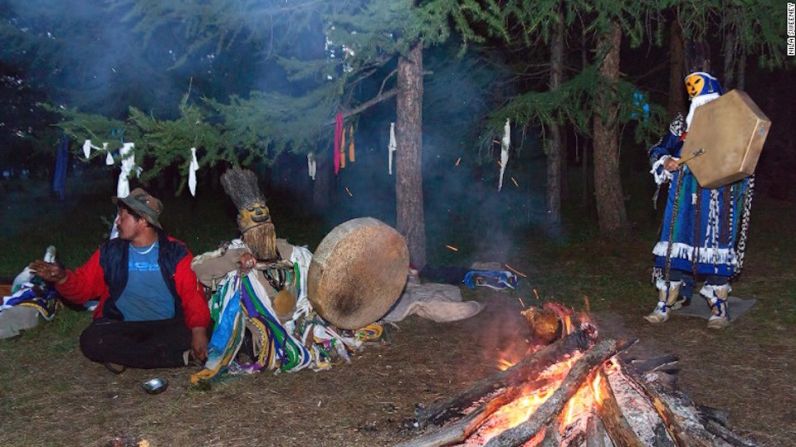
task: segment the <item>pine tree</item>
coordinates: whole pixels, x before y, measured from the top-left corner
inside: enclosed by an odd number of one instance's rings
[[[235,0],[160,2],[152,0],[114,0],[113,7],[127,12],[126,18],[147,39],[163,27],[178,27],[193,42],[177,60],[175,66],[185,63],[195,54],[213,47],[219,53],[240,41],[259,42],[262,57],[281,66],[291,85],[282,91],[252,92],[246,97],[232,96],[228,102],[204,100],[205,119],[199,121],[217,123],[219,149],[212,150],[205,145],[201,162],[211,163],[235,154],[243,165],[256,158],[269,162],[285,149],[297,154],[310,153],[320,142],[329,141],[332,116],[341,111],[347,120],[354,120],[358,114],[377,103],[396,97],[397,140],[396,169],[397,227],[407,238],[413,265],[421,269],[426,263],[422,187],[422,55],[425,47],[445,41],[455,28],[465,44],[481,40],[470,25],[473,20],[493,22],[500,16],[495,4],[486,9],[477,3],[452,0],[435,0],[422,2],[389,0],[328,2],[302,1],[287,3],[280,1],[242,2]],[[186,143],[185,139],[166,139],[161,132],[158,138],[145,137],[140,150],[172,163],[178,158],[163,144]],[[172,124],[156,121],[148,122],[144,114],[130,115],[131,124],[188,135],[191,120],[178,119]],[[380,90],[364,97],[359,87],[374,76],[383,76]],[[316,42],[303,52],[292,50],[297,39],[303,41],[308,38]],[[385,67],[398,66],[385,76]],[[318,158],[323,166],[325,156],[322,152]]]

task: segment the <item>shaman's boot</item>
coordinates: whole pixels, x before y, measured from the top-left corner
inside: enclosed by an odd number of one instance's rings
[[[708,322],[707,327],[711,329],[721,329],[725,328],[730,324],[727,301],[731,288],[729,284],[719,285],[709,285],[705,284],[699,292],[706,300],[711,310],[712,314]]]
[[[682,284],[682,281],[669,281],[667,286],[667,281],[659,278],[656,282],[656,286],[659,292],[659,300],[654,310],[649,314],[644,317],[648,322],[656,324],[658,323],[662,323],[668,320],[673,305],[675,305],[678,301],[680,288]]]

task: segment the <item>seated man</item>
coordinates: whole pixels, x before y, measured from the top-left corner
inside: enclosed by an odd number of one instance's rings
[[[40,260],[33,262],[29,267],[45,280],[55,283],[56,290],[68,301],[81,305],[91,299],[99,299],[92,324],[80,335],[80,347],[85,356],[93,361],[105,364],[112,372],[121,372],[125,367],[150,368],[187,366],[191,356],[198,360],[206,359],[208,342],[207,329],[210,321],[209,310],[201,288],[191,267],[192,254],[183,243],[165,234],[158,220],[163,208],[162,202],[139,187],[126,197],[112,198],[118,207],[118,215],[115,222],[120,237],[104,243],[84,265],[73,271],[65,270],[58,265]]]

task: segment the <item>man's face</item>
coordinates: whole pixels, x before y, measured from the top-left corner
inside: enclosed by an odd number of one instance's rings
[[[115,224],[119,232],[119,238],[126,240],[132,240],[142,232],[147,227],[147,222],[142,218],[137,219],[124,208],[122,207],[118,209],[118,213]]]

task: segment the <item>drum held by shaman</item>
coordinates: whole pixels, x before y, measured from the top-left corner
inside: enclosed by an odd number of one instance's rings
[[[405,239],[395,229],[376,219],[367,217],[354,219],[338,225],[323,239],[315,251],[309,268],[307,280],[309,300],[319,315],[337,327],[345,329],[358,329],[378,320],[386,314],[400,296],[406,283],[409,266],[409,253]]]
[[[696,109],[681,152],[681,159],[689,161],[685,162],[703,188],[717,188],[744,178],[754,173],[757,162],[772,123],[747,94],[739,90],[732,90],[720,97]]]

